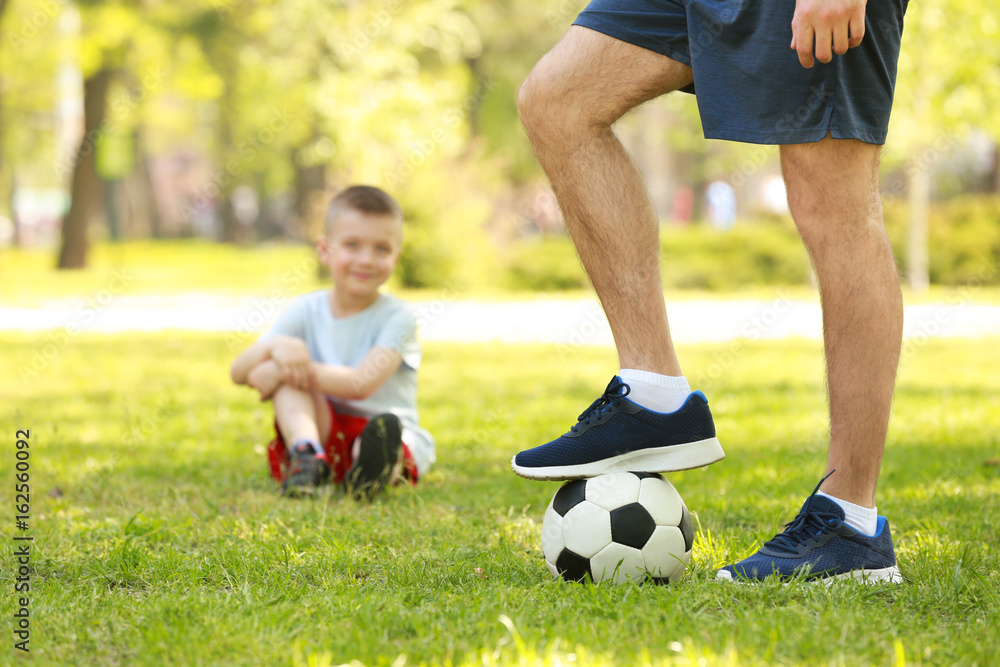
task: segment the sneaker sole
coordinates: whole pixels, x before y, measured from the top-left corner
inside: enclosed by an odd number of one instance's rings
[[[384,488],[390,480],[392,471],[400,452],[402,431],[401,424],[397,419],[387,419],[380,416],[373,419],[362,433],[359,456],[345,477],[345,490],[353,496],[370,498]]]
[[[713,438],[687,443],[662,447],[644,449],[589,463],[565,466],[535,467],[524,467],[516,465],[516,455],[511,461],[512,470],[519,476],[535,480],[570,480],[587,478],[614,472],[637,472],[660,473],[673,472],[703,467],[719,461],[725,458],[725,453],[717,438]]]
[[[903,584],[903,578],[897,566],[892,566],[888,568],[876,569],[860,569],[837,575],[815,579],[807,580],[803,582],[812,584],[819,583],[829,586],[835,582],[844,580],[853,581],[866,585],[889,584]],[[763,582],[755,580],[749,580],[738,578],[733,578],[731,573],[724,570],[717,571],[716,581],[728,581],[740,584],[749,585]]]

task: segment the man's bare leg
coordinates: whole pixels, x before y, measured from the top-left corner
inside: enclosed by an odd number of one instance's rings
[[[550,53],[541,60],[522,87],[518,102],[521,118],[561,206],[570,233],[612,328],[622,371],[568,433],[548,443],[518,453],[511,462],[515,473],[533,479],[573,479],[620,471],[666,472],[706,466],[725,457],[704,395],[690,393],[670,336],[659,271],[659,227],[650,198],[640,173],[610,128],[631,107],[692,83],[691,69],[669,58],[574,25]]]
[[[683,375],[670,336],[659,271],[659,227],[651,200],[640,173],[610,127],[626,112],[644,102],[687,85],[692,81],[691,68],[666,57],[579,26],[572,26],[560,42],[540,61],[522,87],[518,101],[520,116],[562,209],[566,224],[611,325],[622,368],[632,368],[672,376]]]
[[[876,487],[885,441],[901,345],[903,310],[897,269],[883,225],[878,185],[879,146],[852,140],[827,139],[817,143],[781,146],[781,159],[791,212],[812,259],[818,277],[823,313],[824,341],[827,364],[831,427],[828,469],[838,471],[822,485],[823,492],[864,507],[874,507]]]

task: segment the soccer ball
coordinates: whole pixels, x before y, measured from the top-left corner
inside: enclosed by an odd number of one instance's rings
[[[694,533],[689,513],[682,499],[671,483],[656,473],[624,472],[565,482],[555,494],[545,513],[542,528],[542,548],[548,568],[554,577],[583,582],[589,574],[595,583],[607,580],[616,584],[628,579],[651,579],[659,583],[668,583],[679,579],[690,559]]]

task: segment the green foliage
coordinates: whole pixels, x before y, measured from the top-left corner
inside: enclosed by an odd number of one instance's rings
[[[809,260],[796,233],[789,225],[770,222],[741,222],[725,233],[706,226],[666,227],[661,230],[661,274],[666,288],[727,290],[766,285],[800,285],[809,283]],[[507,285],[513,289],[550,290],[565,290],[585,287],[589,284],[569,237],[553,237],[544,239],[517,242],[509,251],[506,265]]]
[[[697,520],[692,568],[676,586],[595,586],[558,583],[547,573],[540,550],[541,517],[557,485],[523,480],[508,470],[511,453],[564,431],[618,365],[611,348],[581,348],[568,356],[555,345],[427,345],[421,372],[421,421],[438,437],[438,463],[416,489],[399,488],[369,506],[348,501],[336,492],[314,501],[283,500],[266,474],[262,448],[273,428],[270,407],[228,382],[229,349],[223,335],[169,333],[76,338],[37,376],[23,382],[17,372],[42,346],[36,335],[1,334],[0,374],[9,379],[0,406],[0,422],[31,430],[32,660],[38,665],[335,665],[347,663],[433,665],[673,665],[953,664],[990,665],[1000,661],[1000,518],[1000,438],[988,425],[1000,410],[1000,378],[982,359],[992,357],[999,340],[927,341],[906,348],[879,491],[879,510],[890,518],[904,584],[894,587],[790,585],[728,586],[712,581],[717,567],[747,554],[789,520],[823,471],[826,427],[822,348],[818,342],[786,341],[682,346],[680,353],[693,374],[725,358],[727,373],[705,384],[729,459],[706,469],[670,475]],[[17,562],[0,560],[0,578],[13,582]],[[3,595],[0,612],[11,619],[15,596]],[[6,485],[5,499],[11,507],[14,487]]]
[[[965,196],[932,204],[929,217],[929,254],[931,283],[943,285],[1000,285],[1000,197]],[[887,200],[883,207],[886,226],[898,261],[905,257],[908,211],[904,200]]]
[[[485,284],[497,261],[482,223],[489,215],[490,202],[477,181],[458,164],[450,163],[433,170],[423,169],[416,170],[406,178],[400,177],[397,187],[397,195],[405,214],[404,245],[396,275],[404,287],[423,288],[466,288]]]
[[[539,237],[518,241],[508,250],[505,271],[506,286],[514,290],[550,291],[582,289],[590,285],[572,242],[568,237]]]
[[[723,232],[704,226],[665,229],[661,234],[662,275],[664,284],[671,287],[723,290],[759,285],[795,285],[807,283],[809,279],[809,262],[807,254],[791,225],[768,222],[740,222],[731,230]]]

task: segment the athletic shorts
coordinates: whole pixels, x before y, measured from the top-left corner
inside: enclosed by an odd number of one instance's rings
[[[331,420],[331,432],[324,447],[330,462],[332,483],[337,484],[341,483],[354,460],[351,455],[352,445],[369,421],[366,417],[337,413],[328,398],[327,403]],[[287,447],[275,422],[275,438],[270,443],[267,451],[270,473],[275,480],[283,481],[288,461]],[[404,459],[403,466],[403,475],[415,486],[418,479],[418,470],[410,449],[404,441],[402,445]]]
[[[822,140],[828,133],[836,139],[856,139],[873,144],[884,144],[891,110],[904,14],[908,0],[867,0],[865,35],[861,44],[826,64],[817,62],[810,70],[801,66],[796,52],[790,48],[795,0],[592,0],[574,23],[669,57],[693,68],[694,84],[682,90],[695,93],[706,138],[765,144],[809,143]]]

